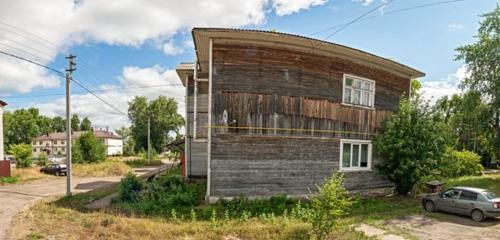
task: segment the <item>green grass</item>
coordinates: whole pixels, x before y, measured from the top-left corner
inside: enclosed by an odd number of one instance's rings
[[[159,160],[151,160],[151,162],[148,161],[143,159],[134,159],[132,160],[128,160],[124,161],[124,163],[131,167],[136,168],[151,166],[158,166],[163,165],[163,162]]]
[[[1,177],[0,179],[0,183],[2,184],[15,183],[18,181],[18,178],[14,177]]]
[[[500,174],[489,174],[491,175],[473,176],[463,177],[452,179],[447,180],[445,184],[445,188],[447,188],[457,186],[464,186],[481,188],[486,189],[492,191],[498,195],[500,195]]]

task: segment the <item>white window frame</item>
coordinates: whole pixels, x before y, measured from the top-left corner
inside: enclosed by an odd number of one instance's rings
[[[344,139],[343,139],[341,139],[340,142],[339,167],[339,171],[344,172],[355,172],[368,171],[372,171],[372,142],[369,140]],[[344,143],[348,143],[351,144],[350,155],[350,165],[352,166],[352,158],[353,154],[352,153],[353,149],[352,144],[358,144],[360,145],[359,152],[358,157],[359,155],[358,163],[360,166],[361,154],[361,144],[368,144],[368,146],[367,167],[347,167],[343,167],[342,160],[343,162],[343,149]]]
[[[375,103],[376,83],[374,80],[369,79],[352,75],[348,74],[343,74],[343,78],[342,97],[342,103],[343,105],[352,106],[369,109],[374,109]],[[361,104],[353,104],[353,98],[354,96],[353,91],[351,86],[351,97],[350,102],[345,102],[344,96],[346,87],[346,80],[347,78],[351,78],[355,81],[362,81],[369,82],[373,84],[373,89],[371,93],[370,105],[369,106]],[[363,101],[364,92],[367,92],[362,90],[361,89],[360,99],[360,103],[364,102]]]

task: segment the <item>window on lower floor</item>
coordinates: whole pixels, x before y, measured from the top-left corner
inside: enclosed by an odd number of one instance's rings
[[[340,170],[371,170],[371,158],[372,146],[370,141],[364,140],[341,140],[340,159],[341,161],[340,166]]]

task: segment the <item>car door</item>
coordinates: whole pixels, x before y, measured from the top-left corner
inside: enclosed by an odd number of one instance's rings
[[[461,191],[457,189],[449,189],[439,196],[438,200],[436,202],[436,206],[439,210],[454,213],[458,212],[457,211],[455,205]]]
[[[469,215],[476,206],[478,198],[478,194],[474,192],[470,191],[463,190],[460,195],[458,199],[456,201],[455,208],[457,209],[457,213],[465,215]]]

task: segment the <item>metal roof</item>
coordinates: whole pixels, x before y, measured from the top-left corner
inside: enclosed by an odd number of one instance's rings
[[[331,56],[336,56],[349,59],[367,65],[369,65],[400,74],[407,77],[416,78],[426,76],[423,72],[402,64],[393,60],[375,55],[361,50],[338,44],[321,40],[293,34],[270,31],[247,29],[219,28],[193,28],[192,33],[196,52],[201,72],[208,72],[209,42],[211,38],[217,41],[237,41],[245,43],[250,42],[280,47],[294,48],[300,51]]]

